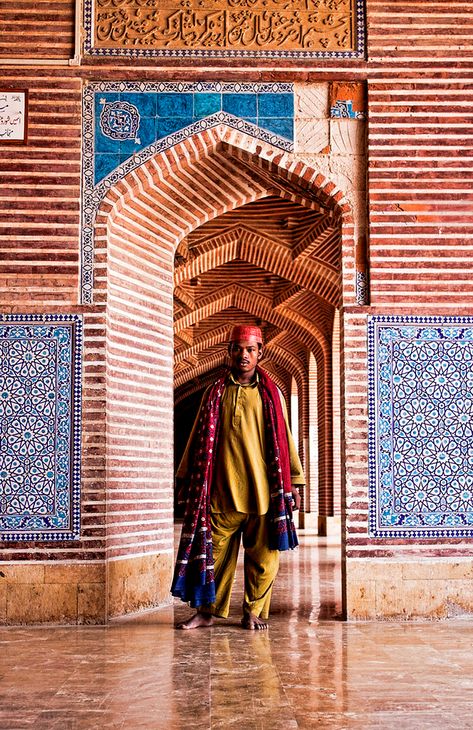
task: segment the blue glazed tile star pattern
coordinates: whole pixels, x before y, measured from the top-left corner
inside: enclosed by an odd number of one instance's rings
[[[375,537],[460,537],[473,536],[473,318],[447,317],[401,317],[378,316],[370,318],[368,327],[369,361],[370,534]]]
[[[65,540],[77,538],[80,530],[80,420],[82,319],[77,315],[0,315],[0,540]]]

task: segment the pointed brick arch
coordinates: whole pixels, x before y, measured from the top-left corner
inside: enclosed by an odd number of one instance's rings
[[[223,368],[228,365],[228,362],[225,350],[222,349],[219,353],[213,353],[199,359],[199,361],[193,369],[193,378],[195,379],[200,378],[209,372],[214,371],[218,368]],[[175,388],[178,389],[190,380],[187,373],[182,373],[182,375],[177,374],[174,381]]]
[[[175,249],[184,236],[212,218],[273,193],[304,205],[322,205],[340,220],[345,255],[354,260],[354,248],[351,212],[342,191],[314,169],[269,145],[228,127],[221,125],[212,129],[201,132],[150,159],[128,174],[108,191],[99,207],[96,220],[96,242],[100,245],[106,238],[106,226],[110,230],[115,222],[117,239],[127,231],[132,241],[146,249],[149,243]],[[102,269],[100,259],[96,264],[96,272],[100,275]]]
[[[324,262],[313,259],[305,273],[296,256],[286,263],[274,243],[245,232],[239,245],[248,260],[300,287],[313,290],[315,281],[321,282],[320,291],[332,309],[340,301],[340,280],[345,303],[354,303],[353,262],[355,258],[351,212],[342,192],[310,166],[281,151],[236,130],[221,125],[202,132],[149,159],[113,186],[101,201],[95,221],[95,302],[107,304],[107,467],[109,518],[107,526],[107,547],[110,558],[126,556],[134,551],[167,554],[172,563],[173,538],[172,533],[172,414],[174,385],[179,385],[179,372],[174,384],[172,371],[173,325],[174,253],[182,240],[201,225],[239,207],[273,195],[317,211],[322,206],[339,225],[344,255],[342,275]],[[318,362],[321,442],[325,451],[320,460],[321,483],[331,484],[330,434],[331,430],[331,374],[329,338],[313,318],[288,305],[274,306],[266,297],[237,285],[193,311],[188,312],[175,324],[186,342],[185,325],[208,320],[225,307],[236,307],[283,329],[315,353]],[[224,364],[224,355],[212,353],[192,369],[194,378]],[[132,500],[143,519],[130,528],[120,516],[120,504]],[[197,264],[202,270],[212,265],[211,253]],[[283,354],[274,348],[274,362],[283,364]],[[228,245],[229,257],[233,242],[222,242],[221,251]],[[155,504],[160,504],[159,521],[155,516]],[[132,496],[129,491],[131,482],[137,486]],[[289,296],[297,296],[297,289],[289,290]],[[286,362],[294,375],[294,363]]]
[[[269,343],[266,349],[266,354],[268,359],[285,368],[294,379],[297,385],[299,410],[298,415],[299,450],[304,463],[305,457],[303,447],[303,440],[304,434],[308,426],[308,383],[306,363],[301,362],[301,360],[291,352],[276,343]],[[285,393],[287,402],[290,403],[290,388],[289,393]]]

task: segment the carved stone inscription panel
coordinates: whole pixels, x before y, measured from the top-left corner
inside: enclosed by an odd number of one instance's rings
[[[85,51],[102,55],[238,56],[348,57],[361,55],[363,43],[363,16],[361,0],[94,0],[92,26],[87,16],[91,11],[93,5],[86,2],[86,27],[89,33]]]

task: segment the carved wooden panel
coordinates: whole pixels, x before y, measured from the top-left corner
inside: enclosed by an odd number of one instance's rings
[[[360,0],[96,0],[92,9],[86,1],[86,28],[89,24],[86,51],[102,55],[244,56],[345,56],[360,55],[363,43],[362,5]],[[91,11],[94,18],[87,18]]]

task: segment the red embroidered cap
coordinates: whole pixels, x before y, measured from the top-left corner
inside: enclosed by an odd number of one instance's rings
[[[260,327],[252,326],[237,325],[233,327],[230,338],[230,342],[241,341],[254,341],[261,344],[263,343],[263,339]]]

